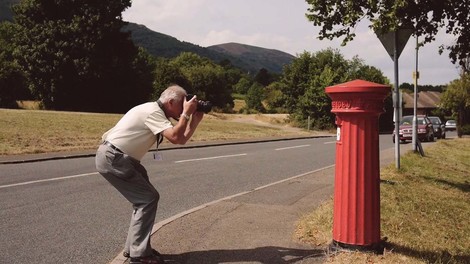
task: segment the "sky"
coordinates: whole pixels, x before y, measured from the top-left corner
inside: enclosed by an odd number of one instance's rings
[[[233,42],[283,51],[296,56],[306,51],[312,53],[320,51],[329,47],[337,49],[347,59],[351,59],[357,55],[366,64],[380,69],[393,85],[395,81],[394,63],[373,31],[368,28],[370,22],[365,20],[355,29],[356,37],[344,47],[340,45],[342,39],[328,40],[318,40],[319,28],[314,26],[305,16],[309,5],[303,0],[157,0],[137,0],[132,2],[132,6],[123,13],[123,20],[144,25],[150,29],[202,47]],[[448,45],[454,40],[454,36],[448,35],[441,31],[434,42],[427,44],[418,50],[418,68],[421,76],[417,82],[421,85],[444,85],[459,78],[459,71],[456,65],[452,64],[447,51],[439,55],[438,48],[441,44]],[[412,36],[408,41],[398,60],[399,66],[399,83],[413,83],[412,74],[416,66],[416,39]]]

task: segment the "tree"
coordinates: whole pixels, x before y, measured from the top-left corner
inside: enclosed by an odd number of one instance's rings
[[[252,85],[252,81],[250,80],[248,76],[244,76],[246,77],[241,77],[238,82],[234,85],[234,92],[241,94],[246,94],[251,86]]]
[[[418,91],[430,91],[443,92],[445,86],[443,85],[418,85]],[[413,92],[414,90],[414,86],[413,84],[404,82],[400,85],[400,89],[407,90]]]
[[[286,101],[286,97],[283,93],[283,91],[287,89],[287,88],[284,83],[278,81],[270,84],[265,88],[266,90],[266,98],[265,100],[268,107],[270,111],[281,112],[285,112],[284,106]]]
[[[324,91],[325,87],[335,84],[341,83],[348,80],[348,65],[347,61],[337,50],[329,48],[312,54],[308,52],[304,52],[289,65],[284,68],[284,76],[282,80],[286,89],[283,91],[286,97],[286,108],[296,122],[301,126],[307,127],[307,120],[309,116],[313,118],[314,122],[314,127],[322,129],[332,125],[334,117],[330,112],[331,108],[329,98]]]
[[[365,65],[362,60],[355,58],[352,60],[346,60],[342,54],[337,50],[329,48],[312,54],[308,52],[302,53],[289,65],[284,68],[284,73],[282,81],[283,93],[286,99],[285,106],[289,113],[291,118],[301,126],[307,127],[307,121],[310,116],[313,121],[313,127],[323,129],[331,127],[334,121],[334,116],[331,112],[331,101],[324,91],[326,87],[337,84],[356,79],[361,79],[373,82],[382,83],[387,83],[388,80],[383,75],[381,71],[373,67]]]
[[[246,100],[245,98],[247,108],[249,109],[253,109],[260,112],[264,112],[266,110],[265,109],[262,103],[265,97],[264,92],[264,87],[260,84],[256,82],[252,84],[247,93]]]
[[[395,30],[402,26],[414,25],[417,34],[424,37],[423,44],[433,41],[440,28],[445,28],[447,34],[453,34],[456,38],[454,44],[449,46],[441,46],[439,50],[440,54],[445,48],[450,51],[449,56],[454,65],[457,61],[459,65],[464,64],[464,60],[470,56],[470,18],[468,15],[468,1],[406,0],[372,0],[368,1],[362,0],[305,0],[310,6],[306,15],[309,20],[316,26],[322,26],[319,35],[319,39],[330,39],[344,37],[343,42],[344,45],[355,37],[354,29],[359,22],[363,19],[368,19],[371,23],[370,27],[376,32],[383,33]]]
[[[49,109],[109,112],[124,112],[136,104],[147,101],[152,90],[152,81],[148,78],[150,69],[149,65],[145,65],[149,58],[134,45],[130,38],[130,33],[120,31],[124,24],[121,13],[132,4],[130,0],[112,1],[93,1],[79,0],[69,1],[53,0],[49,1],[39,0],[25,0],[14,6],[15,20],[18,25],[18,31],[15,38],[16,50],[16,56],[23,70],[27,74],[33,94]]]
[[[170,66],[180,70],[186,81],[187,86],[183,86],[188,92],[196,94],[199,99],[211,101],[214,106],[227,111],[234,107],[233,99],[231,95],[233,83],[229,80],[229,76],[226,69],[221,66],[216,64],[210,60],[193,53],[184,52],[170,61]]]
[[[18,64],[13,58],[13,51],[14,47],[10,41],[14,34],[15,29],[13,24],[9,22],[2,22],[0,25],[0,107],[7,108],[17,108],[16,100],[21,99],[29,99],[30,94],[26,86],[24,77]]]
[[[443,94],[441,100],[441,107],[447,110],[452,112],[452,114],[457,120],[457,133],[460,138],[462,135],[461,128],[465,123],[467,118],[465,114],[469,112],[470,106],[470,73],[461,74],[461,78],[453,81],[447,86],[447,88]]]
[[[154,100],[158,99],[160,95],[168,86],[172,84],[176,84],[187,89],[189,86],[189,82],[183,74],[178,66],[174,64],[172,64],[170,59],[162,58],[158,58],[156,64],[154,75],[153,90],[152,96],[151,96]]]
[[[255,75],[254,80],[256,82],[257,82],[262,85],[266,87],[267,86],[271,83],[271,79],[272,79],[267,69],[263,68],[258,71],[259,72]]]

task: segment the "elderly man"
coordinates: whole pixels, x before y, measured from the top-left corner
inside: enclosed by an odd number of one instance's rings
[[[204,113],[197,110],[197,103],[196,95],[188,101],[186,91],[180,86],[174,85],[167,88],[156,102],[149,102],[136,106],[127,112],[116,125],[103,135],[103,142],[99,147],[96,154],[96,167],[99,173],[111,184],[132,204],[134,209],[124,250],[124,255],[131,258],[129,262],[133,264],[142,263],[164,263],[161,255],[155,250],[151,248],[150,238],[156,214],[160,194],[150,182],[145,168],[141,165],[140,160],[157,141],[157,148],[163,137],[174,144],[185,144],[192,136],[203,117]],[[174,126],[169,119],[179,120]]]

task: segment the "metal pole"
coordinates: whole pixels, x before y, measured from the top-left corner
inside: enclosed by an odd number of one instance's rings
[[[399,125],[400,121],[399,114],[399,88],[398,65],[398,33],[396,30],[394,33],[394,61],[395,83],[395,87],[394,91],[395,97],[394,107],[395,133],[395,154],[396,168],[400,170],[400,147],[399,142],[400,144],[399,133]]]
[[[417,109],[418,89],[418,80],[419,76],[418,65],[418,51],[419,47],[418,40],[418,36],[416,32],[416,57],[414,77],[414,102],[413,123],[413,133],[412,137],[413,151],[418,151],[417,144],[417,139],[418,141],[417,134],[418,123],[417,114]]]

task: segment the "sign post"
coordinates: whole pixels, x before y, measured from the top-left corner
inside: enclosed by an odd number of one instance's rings
[[[398,59],[414,29],[410,28],[399,28],[398,30],[385,33],[385,34],[376,34],[381,42],[393,61],[394,61],[394,70],[395,82],[393,94],[394,116],[395,130],[395,154],[396,168],[399,169],[400,167],[400,147],[399,130],[401,102],[400,103],[399,90]]]
[[[414,101],[413,122],[413,127],[412,125],[413,130],[412,141],[413,146],[413,151],[416,152],[418,151],[418,143],[417,130],[418,126],[417,113],[417,109],[418,89],[418,81],[419,77],[418,64],[418,51],[419,49],[418,36],[416,36],[416,56],[415,71],[413,72],[414,88]]]

